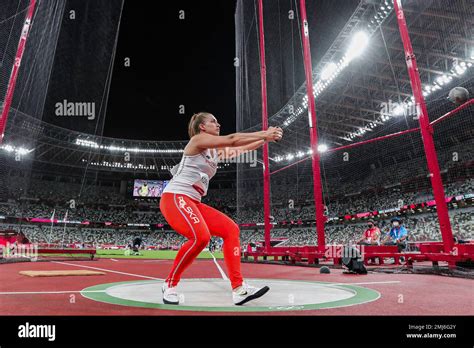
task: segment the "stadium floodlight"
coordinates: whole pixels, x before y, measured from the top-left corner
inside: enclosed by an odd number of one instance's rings
[[[361,55],[366,48],[369,42],[369,38],[367,34],[362,31],[360,31],[356,33],[352,39],[351,43],[346,53],[346,60],[349,61]]]
[[[30,150],[28,150],[22,147],[21,147],[17,149],[17,153],[21,155],[25,155],[29,153],[30,152],[32,151]]]
[[[80,138],[76,139],[76,145],[82,146],[86,147],[99,148],[99,145],[95,142],[83,139],[78,139]]]
[[[439,76],[436,80],[435,82],[439,85],[442,86],[444,85],[444,80],[443,76]]]
[[[445,74],[440,77],[442,79],[443,83],[447,84],[448,83],[452,80],[452,77]]]
[[[3,149],[7,151],[8,152],[12,152],[14,151],[14,147],[10,145],[6,145],[2,147],[4,148]]]
[[[135,165],[131,163],[127,163],[125,164],[117,162],[113,162],[103,161],[101,163],[95,162],[90,162],[90,165],[100,167],[118,168],[133,169],[144,169],[145,171],[150,170],[156,170],[156,169],[155,165],[147,165],[145,166],[141,164]],[[87,160],[83,159],[82,158],[82,162],[87,162]]]
[[[403,116],[405,114],[405,110],[404,103],[400,103],[393,109],[392,114],[394,116]]]
[[[28,154],[32,152],[34,150],[32,149],[27,149],[23,147],[16,147],[9,144],[5,144],[7,145],[0,146],[0,148],[9,153],[15,153],[15,154],[23,156]]]
[[[345,67],[355,58],[360,56],[369,44],[369,34],[363,31],[355,33],[344,56],[335,63],[331,62],[324,67],[321,72],[320,79],[314,85],[314,94],[316,98],[326,89]],[[394,106],[396,107],[388,114],[381,114],[377,121],[348,134],[344,139],[350,141],[362,136],[392,118],[406,115],[415,103],[415,99],[412,95],[411,99]],[[473,66],[473,62],[461,61],[456,61],[453,65],[451,70],[441,75],[431,84],[424,86],[423,96],[428,97],[433,93],[441,90],[445,88],[444,86],[452,82],[454,77],[459,77],[465,74],[467,70]],[[375,22],[380,23],[385,20],[393,8],[393,1],[385,1],[385,9],[381,8],[370,21],[373,25],[368,25],[373,29]],[[295,114],[285,120],[283,125],[288,126],[296,120],[308,107],[308,100],[306,94],[301,102],[301,106],[297,108]],[[471,51],[471,59],[474,59],[474,50]],[[289,159],[287,155],[279,160]],[[293,157],[299,157],[299,151]],[[311,150],[305,154],[311,155]]]
[[[185,149],[167,149],[145,148],[138,148],[136,147],[132,148],[128,148],[123,146],[107,145],[101,145],[99,146],[96,142],[77,138],[75,144],[80,146],[87,147],[102,149],[107,150],[113,152],[122,152],[145,153],[183,153]]]
[[[465,73],[466,69],[464,68],[460,65],[456,65],[455,70],[455,71],[457,75],[461,75]]]
[[[322,91],[327,88],[336,77],[344,68],[348,66],[349,62],[355,58],[361,55],[367,46],[369,41],[369,37],[367,33],[363,31],[359,31],[354,36],[345,55],[337,64],[333,62],[328,63],[323,69],[321,73],[321,78],[314,85],[314,89],[313,93],[316,98]],[[301,115],[308,106],[308,98],[305,96],[300,107],[296,111],[296,116]],[[283,122],[284,126],[289,126],[297,118],[289,117]],[[380,14],[381,18],[384,17]]]
[[[321,144],[319,145],[318,146],[318,151],[321,153],[323,153],[327,151],[328,150],[328,146],[325,144]]]
[[[327,80],[331,78],[336,71],[337,71],[338,67],[335,63],[331,62],[329,63],[328,63],[322,71],[321,75],[321,79],[323,80]]]

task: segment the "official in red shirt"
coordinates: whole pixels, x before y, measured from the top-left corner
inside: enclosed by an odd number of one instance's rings
[[[356,242],[356,244],[363,245],[380,245],[380,238],[381,234],[380,230],[376,225],[375,227],[375,222],[372,220],[368,220],[368,227],[361,238]]]

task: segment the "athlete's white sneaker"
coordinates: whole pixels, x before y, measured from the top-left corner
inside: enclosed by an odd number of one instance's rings
[[[235,305],[242,305],[250,301],[258,298],[262,296],[269,291],[269,287],[267,286],[259,288],[249,285],[244,282],[241,286],[233,290],[233,301]]]
[[[179,305],[179,298],[176,289],[176,287],[170,287],[169,288],[168,283],[165,282],[162,287],[163,299],[163,304]]]

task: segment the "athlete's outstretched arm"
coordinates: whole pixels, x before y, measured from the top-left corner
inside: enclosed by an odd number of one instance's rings
[[[281,139],[282,135],[282,129],[275,127],[270,127],[268,130],[264,131],[248,133],[236,133],[224,136],[218,136],[205,133],[201,133],[196,135],[191,139],[190,143],[194,146],[201,149],[233,147],[238,147],[248,145],[261,140],[266,141],[277,141]]]
[[[218,151],[219,160],[230,159],[236,157],[237,157],[250,151],[256,150],[257,149],[261,147],[265,142],[264,140],[259,140],[244,146],[236,147],[231,147],[219,148]]]

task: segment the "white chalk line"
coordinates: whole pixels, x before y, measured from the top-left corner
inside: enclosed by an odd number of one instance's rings
[[[157,280],[163,281],[165,279],[152,277],[131,273],[123,272],[106,269],[88,266],[69,263],[56,261],[51,261],[54,263],[72,266],[77,267],[85,268],[103,271],[113,273],[119,274],[132,276],[140,278],[148,279]]]
[[[99,290],[83,291],[79,290],[81,291],[41,291],[21,292],[22,291],[16,292],[0,292],[0,295],[33,295],[52,294],[64,294],[85,293],[102,293],[107,291],[105,290]]]

